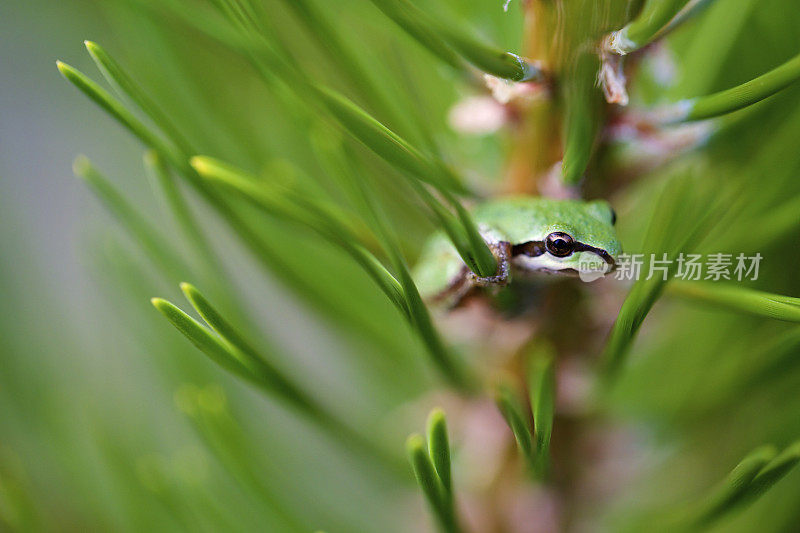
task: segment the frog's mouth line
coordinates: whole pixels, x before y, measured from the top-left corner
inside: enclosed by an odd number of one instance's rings
[[[512,257],[520,255],[524,255],[530,257],[539,257],[547,252],[544,242],[540,241],[528,241],[528,242],[512,246]],[[603,259],[610,267],[609,272],[613,271],[616,267],[615,259],[605,250],[588,245],[579,241],[575,241],[574,246],[573,253],[585,251],[593,253]],[[564,269],[567,270],[575,270],[573,269]]]
[[[526,273],[528,277],[533,279],[537,276],[554,276],[575,277],[579,277],[580,274],[579,271],[573,268],[567,268],[558,270],[554,269],[542,268],[537,269],[537,270]]]

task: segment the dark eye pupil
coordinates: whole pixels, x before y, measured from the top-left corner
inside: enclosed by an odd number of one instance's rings
[[[546,249],[553,255],[560,257],[565,257],[569,255],[573,252],[573,238],[567,234],[560,232],[554,232],[547,236],[546,241]]]

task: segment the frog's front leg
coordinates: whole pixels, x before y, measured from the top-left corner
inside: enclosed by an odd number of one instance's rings
[[[467,278],[470,282],[471,286],[479,286],[483,287],[496,286],[502,286],[507,284],[509,280],[510,268],[510,263],[512,252],[512,247],[511,243],[504,241],[497,241],[499,242],[487,243],[489,247],[496,259],[498,267],[494,276],[482,277],[467,269]]]
[[[497,260],[498,266],[497,272],[493,276],[485,277],[478,276],[462,263],[462,267],[458,275],[453,278],[445,289],[438,294],[433,300],[449,307],[455,307],[475,287],[481,287],[502,286],[508,283],[510,275],[510,262],[512,250],[512,245],[508,242],[501,241],[486,243]]]

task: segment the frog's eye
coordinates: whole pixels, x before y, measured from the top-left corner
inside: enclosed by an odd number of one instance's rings
[[[545,247],[549,253],[557,257],[567,257],[573,253],[575,245],[573,238],[568,234],[561,232],[552,232],[545,239]]]

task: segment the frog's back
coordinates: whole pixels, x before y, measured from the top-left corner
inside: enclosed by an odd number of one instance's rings
[[[599,232],[604,234],[613,231],[611,224],[598,219],[597,213],[592,210],[592,204],[577,200],[562,200],[529,196],[512,196],[489,201],[476,207],[473,212],[476,223],[493,229],[514,245],[534,240],[542,240],[556,224],[570,227],[576,240],[585,240],[592,234]]]
[[[482,204],[476,207],[473,213],[475,219],[478,224],[488,226],[501,234],[513,244],[525,242],[529,239],[531,234],[538,233],[551,223],[553,218],[552,214],[565,209],[563,201],[553,200],[541,197],[523,196],[513,196],[493,200]]]

